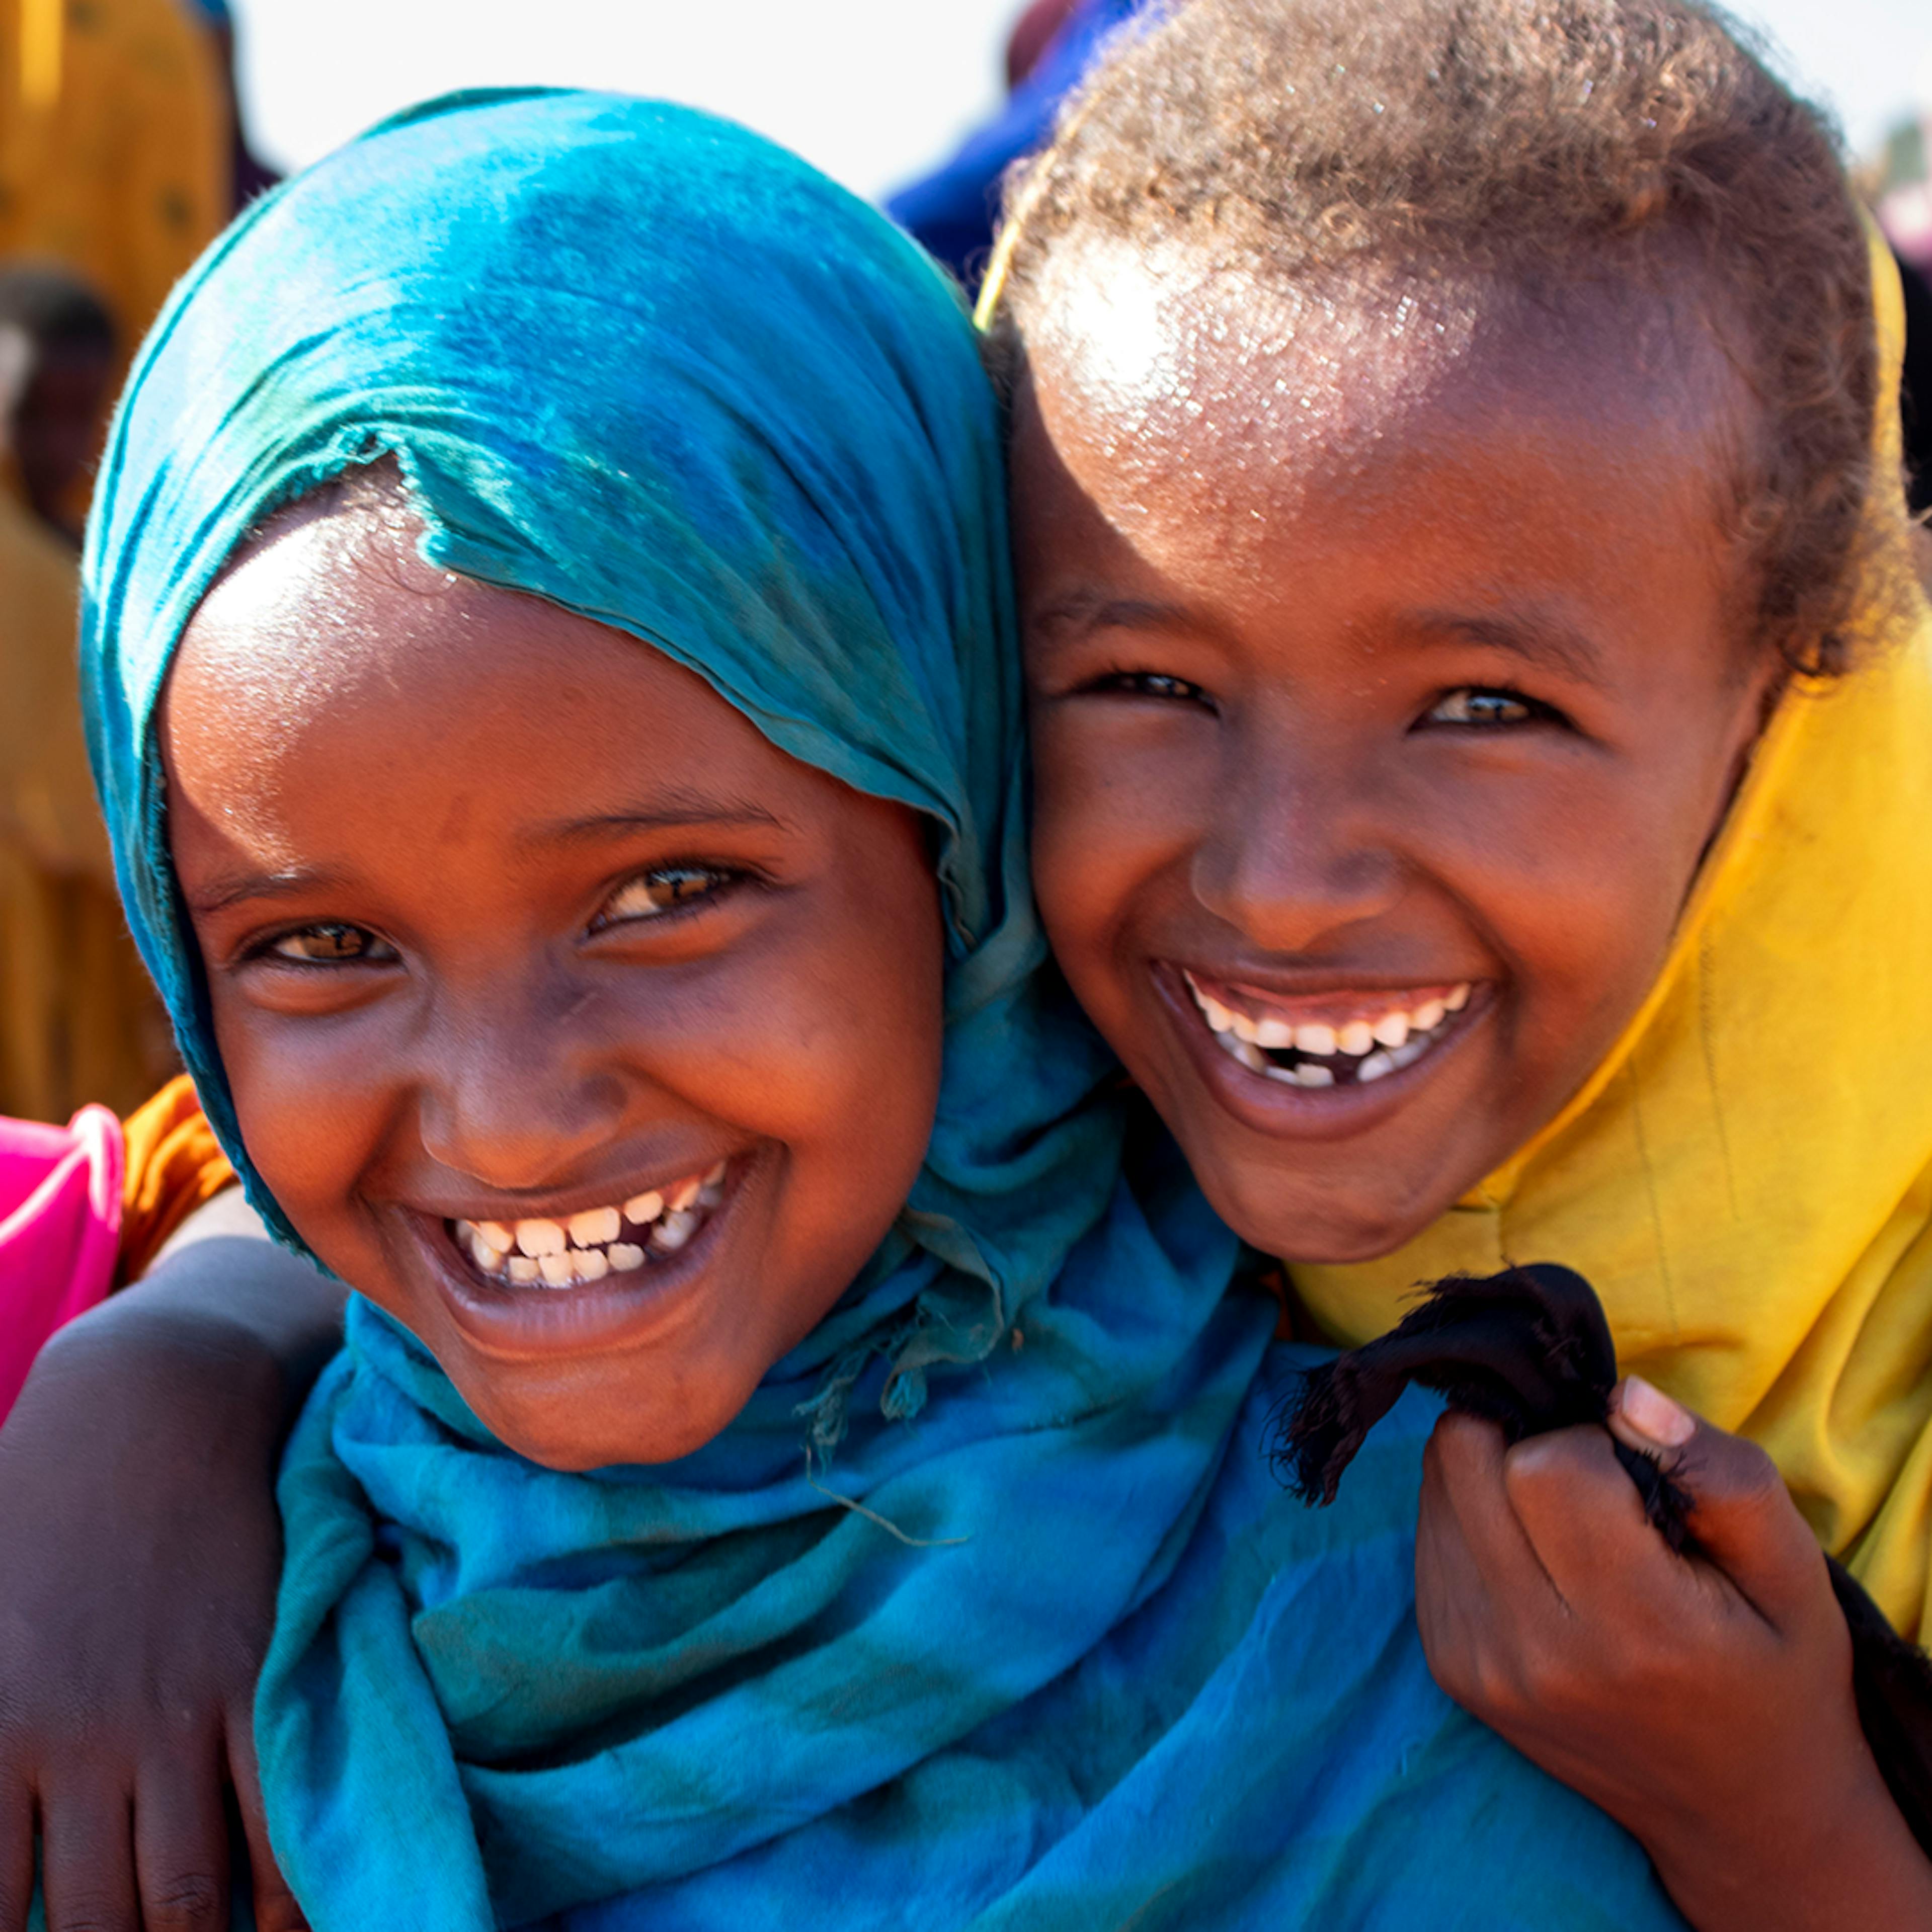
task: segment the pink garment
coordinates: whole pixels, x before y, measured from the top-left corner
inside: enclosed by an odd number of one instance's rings
[[[40,1347],[57,1329],[105,1298],[112,1286],[117,1259],[125,1147],[120,1122],[108,1109],[90,1104],[77,1113],[67,1126],[0,1118],[0,1421],[4,1421]]]

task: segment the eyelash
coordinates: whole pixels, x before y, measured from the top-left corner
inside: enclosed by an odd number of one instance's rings
[[[1540,724],[1554,724],[1567,728],[1570,722],[1554,707],[1514,690],[1501,687],[1463,686],[1443,693],[1413,728],[1421,729],[1433,725],[1448,728],[1486,731],[1520,729]],[[1520,716],[1485,718],[1467,715],[1471,705],[1485,703],[1519,708]],[[1438,715],[1458,700],[1466,700],[1464,716],[1447,718]]]
[[[1102,674],[1081,687],[1087,693],[1108,693],[1154,699],[1161,701],[1198,703],[1211,707],[1212,702],[1204,688],[1187,680],[1168,674],[1123,670]]]
[[[684,917],[748,878],[743,872],[705,864],[681,862],[657,866],[630,876],[610,894],[588,928],[591,934],[604,932],[617,926]],[[321,921],[268,935],[244,956],[300,970],[332,970],[344,966],[388,965],[396,963],[400,956],[393,946],[368,929],[346,921]],[[626,896],[641,887],[647,892],[672,881],[670,901],[650,910],[612,911]],[[316,939],[325,940],[338,949],[330,952],[308,956],[283,949]],[[344,941],[358,941],[357,950],[346,950]]]
[[[246,958],[262,960],[302,970],[326,970],[344,965],[390,964],[399,957],[393,946],[367,929],[346,922],[324,921],[285,931],[266,938],[244,956]],[[332,936],[340,940],[352,938],[365,944],[363,950],[352,952],[340,950],[318,956],[305,956],[281,950],[304,940]]]
[[[1418,728],[1433,724],[1450,728],[1487,731],[1518,729],[1538,724],[1552,724],[1568,728],[1568,721],[1556,708],[1508,688],[1465,686],[1443,694],[1418,722]],[[1195,702],[1212,710],[1214,703],[1204,688],[1172,674],[1125,670],[1102,674],[1082,688],[1088,693],[1113,693],[1170,702]],[[1438,715],[1457,699],[1519,707],[1520,716],[1504,717],[1468,716],[1448,718]]]
[[[750,875],[741,870],[692,862],[677,862],[652,867],[626,878],[610,896],[589,928],[592,934],[604,932],[620,925],[658,922],[688,916],[710,901],[746,881]],[[614,914],[610,910],[624,896],[641,886],[649,890],[654,881],[701,881],[698,890],[686,890],[682,885],[674,886],[670,902],[650,910]]]

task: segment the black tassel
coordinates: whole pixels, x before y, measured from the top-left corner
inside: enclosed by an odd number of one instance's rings
[[[1342,1476],[1371,1430],[1413,1381],[1442,1394],[1450,1408],[1497,1422],[1509,1442],[1580,1424],[1604,1423],[1617,1376],[1614,1346],[1596,1292],[1580,1274],[1555,1264],[1533,1264],[1486,1277],[1452,1276],[1434,1284],[1423,1301],[1390,1333],[1307,1373],[1271,1418],[1266,1449],[1277,1477],[1307,1503],[1323,1507],[1334,1501]],[[1867,1593],[1834,1559],[1826,1558],[1830,1580],[1852,1639],[1855,1700],[1862,1726],[1886,1785],[1922,1849],[1932,1857],[1932,1659],[1894,1630]],[[1618,1442],[1616,1456],[1640,1492],[1648,1519],[1677,1552],[1695,1548],[1688,1527],[1691,1496],[1656,1461]]]

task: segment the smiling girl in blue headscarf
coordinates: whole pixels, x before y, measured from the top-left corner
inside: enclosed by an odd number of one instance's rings
[[[391,123],[253,211],[179,294],[138,367],[109,455],[90,544],[83,658],[96,759],[131,916],[212,1118],[266,1218],[361,1292],[284,1466],[287,1568],[256,1723],[275,1852],[320,1932],[411,1928],[872,1926],[1668,1925],[1678,1923],[1634,1840],[1448,1703],[1428,1678],[1408,1594],[1422,1404],[1370,1442],[1340,1508],[1317,1517],[1282,1504],[1254,1447],[1282,1372],[1270,1302],[1228,1286],[1235,1246],[1164,1150],[1128,1162],[1103,1054],[1048,981],[1024,870],[1020,734],[994,410],[953,292],[908,241],[796,161],[702,116],[599,96],[460,98]]]

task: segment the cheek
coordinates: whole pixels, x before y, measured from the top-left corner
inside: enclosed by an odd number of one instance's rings
[[[1082,978],[1106,974],[1119,942],[1170,880],[1184,883],[1187,856],[1197,842],[1204,798],[1212,790],[1211,734],[1184,720],[1163,716],[1160,709],[1076,704],[1039,706],[1032,724],[1034,811],[1033,855],[1036,894],[1054,952],[1084,998],[1105,998],[1099,988],[1081,988]]]
[[[1502,1017],[1526,1050],[1563,1061],[1566,1079],[1609,1045],[1642,1002],[1666,954],[1717,806],[1702,760],[1589,755],[1513,778],[1444,787],[1417,823],[1423,868],[1462,902],[1514,982],[1516,995]]]
[[[848,866],[832,868],[838,888],[820,891],[764,944],[712,961],[674,999],[654,994],[644,974],[629,982],[637,1005],[621,1024],[638,1045],[638,1066],[678,1102],[782,1147],[791,1180],[786,1211],[794,1229],[842,1248],[848,1234],[868,1252],[902,1205],[929,1141],[940,1078],[944,956],[937,886],[916,829],[893,845],[874,842]]]
[[[299,1234],[336,1272],[372,1280],[379,1273],[367,1261],[374,1237],[354,1212],[357,1181],[383,1151],[386,1125],[392,1116],[398,1061],[385,1036],[394,1016],[376,1007],[326,1021],[294,1019],[254,1009],[218,988],[212,997],[216,1037],[249,1159]]]

